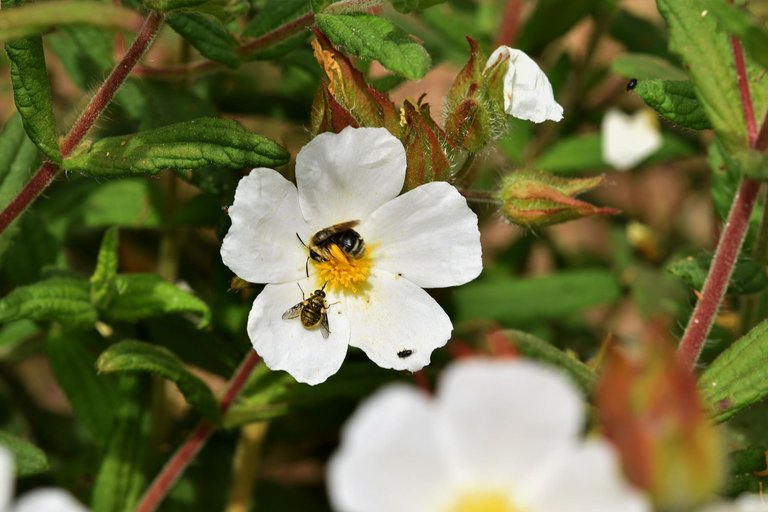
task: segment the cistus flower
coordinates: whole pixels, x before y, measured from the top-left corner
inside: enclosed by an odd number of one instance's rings
[[[14,484],[14,459],[8,450],[0,446],[0,511],[5,512],[86,512],[87,509],[74,499],[70,494],[63,490],[54,488],[42,488],[27,493],[13,503],[12,500]]]
[[[632,115],[625,114],[619,110],[612,108],[606,112],[601,125],[602,147],[603,160],[613,167],[619,170],[626,170],[634,167],[656,151],[661,146],[662,142],[658,121],[654,113],[648,109],[642,109]]]
[[[334,510],[345,512],[644,512],[651,510],[644,498],[623,482],[618,464],[609,445],[598,437],[580,438],[585,418],[585,408],[575,387],[558,372],[526,361],[473,359],[455,363],[443,373],[435,398],[431,398],[418,390],[401,384],[386,387],[364,402],[343,429],[341,445],[329,463],[327,485]]]
[[[248,336],[269,369],[287,371],[298,381],[316,385],[340,369],[349,345],[362,349],[372,361],[384,368],[415,371],[428,364],[433,350],[447,343],[453,324],[437,302],[422,289],[460,285],[477,277],[482,268],[477,218],[458,191],[446,182],[430,182],[399,196],[405,179],[406,159],[403,145],[384,128],[346,128],[338,134],[322,133],[301,149],[296,159],[296,187],[273,169],[255,168],[237,187],[234,203],[229,209],[232,225],[223,242],[221,253],[224,263],[246,282],[269,283],[254,301],[248,320]],[[351,228],[327,239],[320,254],[309,249],[317,232],[347,222]],[[287,311],[314,295],[308,317],[283,318]],[[361,238],[365,248],[353,257],[345,249],[345,243],[356,244]],[[324,292],[326,308],[321,301],[315,293]]]
[[[503,77],[503,95],[505,112],[517,118],[538,123],[548,120],[559,121],[563,118],[563,108],[555,101],[552,87],[546,75],[536,63],[523,51],[505,46],[500,46],[491,55],[486,64],[486,73],[489,69],[509,63]]]

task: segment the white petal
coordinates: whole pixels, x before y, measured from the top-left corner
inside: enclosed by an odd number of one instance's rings
[[[555,101],[551,84],[543,71],[529,56],[522,51],[505,46],[501,46],[494,51],[487,62],[486,69],[501,59],[509,59],[508,67],[504,77],[504,103],[506,113],[520,119],[529,120],[536,123],[540,123],[547,120],[560,121],[563,116],[563,108]]]
[[[346,296],[345,306],[352,330],[350,345],[361,348],[373,362],[383,368],[416,371],[429,364],[432,351],[444,345],[450,337],[452,325],[448,316],[435,300],[421,288],[404,278],[380,270],[369,275],[370,290],[365,296]]]
[[[383,128],[356,128],[348,127],[338,134],[321,133],[301,149],[296,159],[296,179],[299,191],[299,199],[304,217],[316,231],[341,222],[365,219],[372,211],[399,194],[404,183],[406,164],[405,150],[400,141]]]
[[[438,427],[435,422],[432,405],[427,397],[415,389],[400,385],[392,385],[377,393],[363,403],[343,429],[341,446],[328,465],[328,490],[334,510],[345,512],[422,512],[435,509],[435,505],[446,492],[450,482],[435,433]]]
[[[433,182],[418,187],[388,202],[372,213],[359,230],[364,239],[376,244],[375,259],[377,267],[399,275],[424,288],[453,286],[465,283],[477,277],[482,269],[480,238],[477,217],[454,186],[444,182]]]
[[[601,127],[603,160],[617,169],[624,170],[634,167],[656,151],[662,145],[662,139],[659,129],[658,121],[650,110],[643,109],[632,115],[628,115],[616,109],[609,109],[604,116]]]
[[[296,187],[274,170],[259,167],[241,179],[236,190],[234,203],[229,209],[232,225],[223,241],[221,252],[223,262],[239,277],[253,283],[277,283],[301,279],[305,274],[306,250],[298,239],[296,233],[306,236],[309,231],[301,215]]]
[[[296,282],[273,285],[267,285],[255,300],[248,318],[248,333],[254,348],[271,370],[286,370],[298,381],[313,385],[322,382],[338,371],[345,357],[350,335],[349,324],[342,314],[341,304],[332,305],[328,313],[330,335],[327,339],[322,336],[319,328],[306,329],[302,324],[300,318],[282,319],[282,314],[301,301],[302,294]],[[303,280],[301,285],[306,294],[311,294],[313,290],[308,280]]]
[[[7,508],[12,498],[15,478],[15,466],[12,454],[7,449],[0,445],[0,511],[5,511]]]
[[[570,512],[650,512],[651,508],[644,496],[630,487],[623,479],[615,456],[609,445],[601,439],[592,439],[587,441],[564,457],[561,464],[549,473],[549,485],[541,488],[539,494],[523,505],[538,512],[561,512],[566,510]]]
[[[541,478],[551,460],[559,458],[560,454],[576,443],[583,419],[583,406],[578,392],[564,376],[554,370],[525,361],[508,361],[477,359],[455,363],[444,372],[437,392],[438,408],[444,427],[455,441],[449,445],[456,467],[464,473],[463,479],[491,485],[504,486],[512,482],[523,487]]]
[[[12,510],[14,512],[87,512],[86,508],[65,491],[53,488],[43,488],[27,493],[18,500]]]
[[[756,494],[746,494],[741,496],[736,500],[731,502],[721,501],[708,506],[699,512],[768,512],[768,499]]]

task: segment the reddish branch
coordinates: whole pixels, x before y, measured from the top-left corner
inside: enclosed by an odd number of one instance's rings
[[[509,46],[513,46],[517,36],[521,9],[521,0],[507,0],[495,44],[495,48],[504,45]]]

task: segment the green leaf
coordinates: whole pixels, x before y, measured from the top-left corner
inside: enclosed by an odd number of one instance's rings
[[[167,12],[175,10],[187,9],[199,6],[209,1],[210,0],[143,0],[143,4],[149,9],[162,12]]]
[[[703,0],[703,4],[717,19],[722,25],[726,31],[738,37],[743,46],[754,60],[764,68],[768,69],[768,31],[762,26],[752,22],[748,14],[735,6],[727,3],[713,0]]]
[[[651,21],[644,17],[635,15],[624,9],[618,8],[611,18],[608,31],[612,39],[623,44],[628,52],[641,52],[665,58],[671,57],[667,48],[668,36],[664,26],[660,23]]]
[[[135,11],[108,3],[74,0],[51,0],[44,2],[36,2],[10,9],[4,9],[0,11],[0,43],[5,43],[12,40],[45,33],[64,25],[85,25],[124,30],[128,32],[134,32],[141,24],[142,17]]]
[[[71,277],[54,277],[26,286],[18,287],[0,300],[0,324],[21,319],[29,319],[39,321],[56,321],[66,326],[86,328],[92,326],[97,318],[96,311],[91,304],[88,284],[87,280]]]
[[[406,33],[384,18],[365,14],[347,15],[316,14],[315,20],[319,28],[331,41],[336,46],[344,47],[351,53],[364,59],[377,60],[386,68],[411,80],[416,80],[422,77],[430,67],[431,61],[429,55],[423,47],[412,40]]]
[[[190,121],[203,117],[212,117],[216,115],[216,110],[211,103],[197,94],[192,89],[156,82],[129,78],[116,93],[115,102],[135,125],[137,130],[146,130],[158,128],[185,121]]]
[[[681,81],[687,80],[688,76],[685,72],[675,65],[666,60],[654,55],[635,53],[618,55],[611,63],[611,70],[615,73],[623,75],[628,78],[647,79],[659,79]]]
[[[200,54],[209,59],[223,64],[231,68],[237,68],[240,64],[240,58],[237,52],[238,43],[228,30],[224,24],[215,17],[207,14],[191,12],[169,14],[166,19],[167,23],[180,35],[190,43]]]
[[[711,128],[707,115],[697,97],[692,84],[688,81],[660,80],[639,80],[634,90],[649,106],[653,108],[661,115],[673,123],[696,130],[707,129]]]
[[[95,176],[118,176],[128,174],[154,174],[164,169],[188,169],[211,165],[235,169],[246,167],[278,166],[288,162],[289,155],[285,149],[268,139],[248,131],[233,121],[213,118],[203,118],[129,135],[105,138],[77,149],[72,156],[65,158],[63,165],[65,169]]]
[[[16,107],[23,121],[26,131],[30,138],[46,156],[57,162],[61,161],[57,137],[56,124],[52,108],[52,101],[41,37],[35,36],[7,42],[5,46],[6,51],[11,62],[10,71]]]
[[[45,472],[49,469],[48,461],[44,452],[35,446],[17,437],[0,430],[0,445],[8,449],[15,459],[15,468],[17,477],[21,477],[38,474]]]
[[[139,379],[133,376],[124,376],[119,379],[115,416],[115,425],[107,441],[107,447],[94,486],[91,507],[94,512],[121,512],[134,509],[146,485],[145,466],[151,444],[150,433],[152,409],[147,398],[148,395],[140,384]]]
[[[101,308],[107,305],[114,295],[117,290],[118,245],[119,233],[117,227],[111,227],[105,233],[98,255],[96,267],[93,274],[90,279],[91,287],[91,301],[97,308]]]
[[[726,293],[739,295],[753,293],[763,290],[768,285],[768,281],[763,265],[759,264],[746,256],[740,255],[736,262]],[[674,261],[668,268],[669,272],[683,280],[692,288],[696,290],[702,290],[713,257],[712,253],[706,252]]]
[[[16,348],[20,344],[28,339],[39,335],[41,330],[35,323],[29,320],[21,320],[7,323],[0,327],[0,360],[7,358]]]
[[[79,25],[81,26],[60,27],[54,32],[46,35],[47,48],[54,54],[64,67],[68,75],[82,91],[87,91],[106,76],[113,65],[114,53],[113,44],[114,36],[109,30]],[[116,94],[120,95],[121,87]]]
[[[391,0],[392,3],[396,10],[402,13],[408,13],[425,9],[432,6],[443,3],[447,0]]]
[[[115,407],[117,403],[112,381],[97,374],[95,363],[97,358],[90,349],[98,349],[103,341],[91,332],[72,331],[51,333],[46,341],[46,355],[58,382],[64,391],[75,412],[76,419],[86,427],[96,442],[100,444],[106,443],[113,424]]]
[[[539,320],[557,320],[593,305],[611,303],[617,300],[622,294],[615,276],[606,271],[596,269],[561,272],[551,276],[517,279],[502,276],[477,280],[460,288],[455,292],[456,322],[484,318],[490,318],[509,324],[517,324]]]
[[[118,292],[106,306],[103,310],[104,316],[114,321],[134,322],[145,318],[149,318],[172,313],[193,313],[202,316],[198,326],[202,328],[208,325],[211,313],[207,305],[202,301],[189,293],[166,281],[156,274],[126,274],[118,276],[116,284]]]
[[[600,134],[590,134],[573,137],[563,138],[556,142],[532,164],[534,168],[552,172],[570,172],[588,170],[598,170],[606,167],[602,157],[602,139]]]
[[[564,2],[560,0],[539,0],[536,4],[535,10],[521,27],[521,31],[518,39],[515,44],[517,48],[522,48],[526,53],[537,55],[550,43],[570,30],[576,23],[592,14],[600,12],[602,2],[598,0],[584,0],[573,2]]]
[[[768,394],[768,380],[764,378],[764,370],[768,362],[768,320],[762,322],[720,354],[702,374],[698,382],[702,394],[713,411],[714,419],[719,422],[726,420],[741,410],[764,399]]]
[[[199,411],[208,418],[217,421],[220,417],[219,404],[208,386],[202,381],[187,370],[173,353],[166,348],[138,341],[127,340],[114,344],[99,356],[96,367],[102,372],[148,372],[158,375],[175,383],[190,405]]]
[[[708,15],[700,0],[658,0],[657,4],[670,29],[670,48],[681,56],[689,73],[697,95],[708,117],[712,127],[722,140],[727,150],[732,152],[745,146],[747,140],[745,123],[733,65],[731,48],[726,34],[718,29],[714,16]]]
[[[296,34],[283,38],[279,38],[274,41],[247,55],[246,59],[273,59],[284,55],[301,46],[311,33],[305,28],[311,24],[312,20],[309,0],[268,0],[259,12],[246,26],[243,31],[243,36],[248,37],[258,38],[272,32],[277,28],[283,26],[296,26]],[[302,18],[307,23],[301,23]]]

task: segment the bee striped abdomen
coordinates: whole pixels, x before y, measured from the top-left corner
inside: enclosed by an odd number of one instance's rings
[[[301,313],[300,316],[302,324],[306,327],[313,327],[318,324],[321,320],[325,311],[325,300],[316,298],[316,296],[311,296],[307,301],[307,305],[301,309]]]

